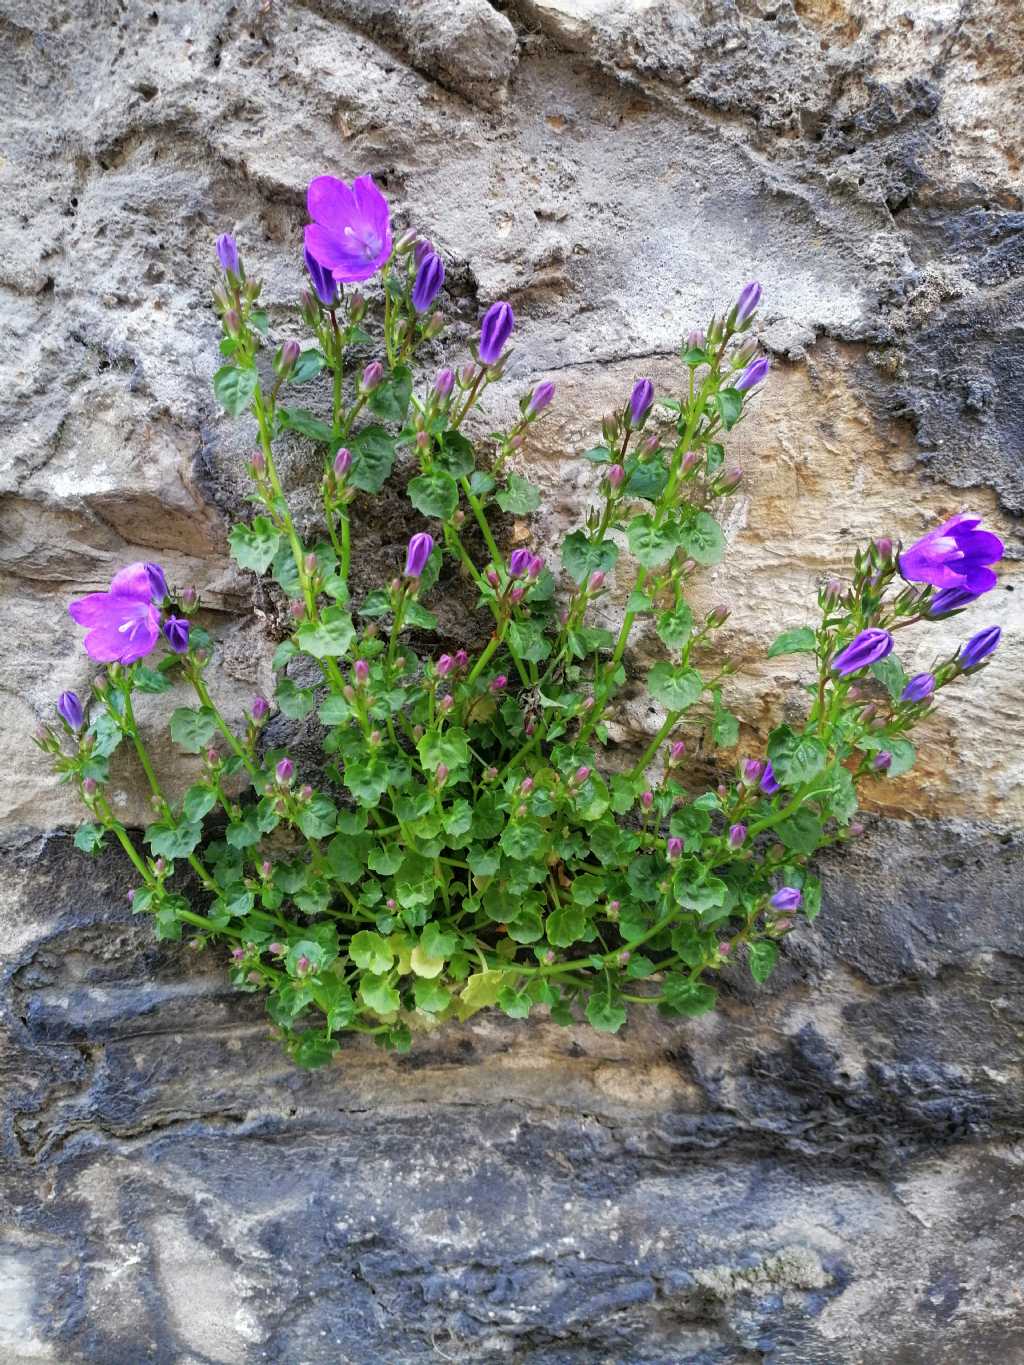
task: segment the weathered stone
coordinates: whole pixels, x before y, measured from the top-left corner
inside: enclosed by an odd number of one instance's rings
[[[95,4],[6,2],[0,70],[7,97],[0,293],[4,324],[0,556],[3,641],[0,1053],[3,1098],[0,1360],[78,1365],[373,1361],[753,1363],[1014,1361],[1021,1357],[1021,908],[1024,771],[1021,706],[1021,393],[1024,20],[1012,0],[977,7],[884,0],[702,5],[661,0],[250,1],[127,2],[97,24]],[[759,331],[775,360],[772,382],[731,443],[746,478],[727,510],[728,559],[696,583],[695,606],[732,605],[719,639],[743,666],[728,688],[747,753],[804,700],[799,656],[764,660],[776,631],[809,619],[817,583],[869,534],[916,535],[963,506],[984,514],[1009,546],[999,589],[968,615],[900,645],[915,666],[991,620],[1006,640],[984,677],[942,698],[912,775],[875,785],[867,836],[826,858],[823,916],[791,937],[768,988],[731,973],[720,1012],[687,1025],[636,1015],[618,1038],[489,1015],[418,1039],[405,1058],[351,1043],[326,1073],[296,1072],[271,1039],[259,999],[231,991],[221,952],[161,944],[127,906],[132,869],[112,851],[89,863],[69,845],[78,814],[28,739],[62,687],[86,688],[91,672],[65,605],[131,559],[161,559],[175,580],[199,585],[217,645],[210,681],[233,718],[268,683],[268,658],[283,632],[280,600],[231,568],[225,529],[244,510],[252,429],[224,418],[212,400],[214,235],[231,229],[263,286],[275,342],[293,333],[306,182],[322,172],[375,175],[396,214],[436,239],[449,263],[445,304],[454,321],[430,360],[457,360],[488,303],[508,296],[520,319],[509,373],[479,429],[488,431],[538,377],[557,379],[560,403],[532,433],[520,467],[546,494],[539,517],[501,529],[549,557],[594,494],[596,469],[576,458],[639,373],[678,383],[678,339],[758,275],[766,287]],[[401,492],[408,465],[379,499],[359,499],[355,597],[391,575],[418,520]],[[659,723],[641,684],[657,644],[641,627],[627,661],[636,684],[615,731],[623,762]],[[452,573],[436,603],[447,640],[481,640],[472,594]],[[305,531],[315,530],[315,462],[299,441],[284,456]],[[148,820],[147,793],[127,755],[117,755],[115,792],[129,824]],[[317,731],[276,720],[269,737],[312,765]],[[170,791],[181,792],[194,766],[164,745],[156,759]],[[176,696],[146,699],[146,723],[155,738]],[[619,569],[603,611],[616,616],[631,583]]]

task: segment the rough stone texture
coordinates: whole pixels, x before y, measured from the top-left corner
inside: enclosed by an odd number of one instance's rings
[[[3,2],[0,69],[5,91],[0,297],[4,326],[0,536],[3,982],[0,1361],[98,1365],[457,1361],[783,1363],[1024,1362],[1022,1134],[1024,722],[1019,702],[1024,331],[1024,18],[1015,0],[738,0],[447,0],[152,0]],[[63,605],[131,557],[161,558],[177,580],[200,583],[219,642],[216,687],[231,709],[265,683],[277,608],[229,565],[223,535],[246,490],[240,460],[251,434],[217,415],[209,391],[217,333],[207,305],[214,233],[233,228],[266,284],[275,338],[296,290],[305,182],[320,171],[375,174],[404,221],[421,223],[447,254],[453,327],[437,354],[455,357],[485,304],[509,296],[522,320],[503,409],[529,380],[553,373],[562,402],[523,460],[549,496],[532,532],[548,548],[586,503],[595,472],[572,459],[637,373],[670,381],[678,336],[756,274],[767,288],[762,332],[778,363],[768,395],[734,442],[748,476],[727,517],[731,556],[699,586],[701,602],[732,601],[726,643],[748,660],[732,687],[750,745],[801,698],[799,661],[763,659],[773,633],[804,620],[817,582],[859,538],[885,529],[909,538],[964,505],[982,511],[1009,543],[1003,583],[975,619],[1002,623],[1007,642],[981,684],[942,703],[918,771],[876,793],[870,839],[827,862],[826,913],[793,938],[768,989],[735,979],[717,1016],[673,1026],[638,1017],[617,1039],[488,1017],[418,1042],[404,1059],[352,1046],[330,1072],[305,1076],[282,1060],[253,1001],[230,992],[219,955],[166,947],[125,913],[126,867],[113,854],[90,864],[69,847],[76,814],[25,738],[61,687],[84,684],[89,672]],[[414,519],[399,492],[361,507],[360,591],[393,566]],[[629,748],[658,724],[638,688],[615,734]],[[117,777],[127,819],[142,821],[145,801],[127,764]],[[442,620],[448,635],[473,635],[457,596]],[[311,474],[297,446],[288,476],[302,498]],[[188,767],[167,752],[163,769],[179,787]],[[632,661],[638,672],[653,644],[640,636]]]

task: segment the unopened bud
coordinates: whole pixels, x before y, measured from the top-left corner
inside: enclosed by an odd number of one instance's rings
[[[581,765],[576,771],[574,775],[574,780],[577,785],[582,785],[589,779],[591,769],[585,765]]]
[[[364,368],[360,385],[361,393],[369,394],[379,387],[384,377],[384,368],[380,361],[372,361]]]
[[[520,790],[523,794],[528,794],[532,791],[534,784],[533,778],[528,776],[521,781]]]
[[[405,255],[412,251],[416,244],[419,237],[418,231],[412,228],[408,228],[400,235],[394,245],[394,249],[397,254]]]
[[[311,800],[313,795],[313,790],[312,786],[308,784],[304,784],[299,793],[299,797],[303,802],[307,802]]]
[[[728,835],[728,843],[731,848],[735,849],[740,847],[745,842],[747,834],[747,827],[741,823],[736,823],[729,828]]]
[[[889,751],[883,750],[878,752],[873,762],[873,767],[879,771],[886,771],[891,767],[892,761],[892,755]]]
[[[440,699],[439,706],[442,711],[446,713],[452,709],[454,705],[454,697],[450,694],[446,694]]]
[[[469,660],[467,650],[461,649],[456,652],[454,658],[454,662],[456,667],[461,670],[467,667]]]
[[[266,460],[262,450],[255,450],[250,459],[250,468],[254,474],[261,475],[266,471]]]
[[[305,616],[305,604],[300,600],[296,599],[289,603],[289,613],[293,619],[302,620]]]
[[[368,741],[371,746],[376,747],[380,745],[382,739],[382,735],[380,729],[373,729],[368,736]]]
[[[678,740],[671,744],[669,752],[670,763],[679,763],[685,754],[686,750],[685,742]]]
[[[721,604],[711,610],[706,619],[707,625],[712,628],[717,628],[724,624],[730,614],[730,608]]]
[[[353,675],[356,686],[363,686],[368,682],[370,674],[369,663],[364,659],[357,659],[353,666]]]
[[[660,443],[658,435],[653,432],[648,432],[640,442],[638,448],[639,453],[642,458],[646,458],[652,455],[658,450]]]
[[[294,764],[291,759],[287,757],[283,757],[276,765],[276,775],[278,782],[285,784],[290,783],[294,775]]]
[[[98,785],[95,779],[91,777],[86,777],[82,783],[82,790],[86,796],[92,796],[98,790]]]
[[[605,575],[603,571],[598,570],[591,575],[588,586],[590,592],[597,592],[603,587],[605,580]]]
[[[641,795],[640,801],[644,810],[649,810],[652,808],[654,801],[654,796],[652,791],[648,790]]]
[[[891,559],[893,550],[893,543],[891,539],[887,537],[882,537],[875,541],[875,547],[879,557],[882,562],[886,562]]]
[[[625,468],[620,464],[612,464],[606,472],[606,478],[609,485],[613,490],[618,490],[622,485],[625,479]]]
[[[492,681],[490,685],[490,690],[496,693],[502,690],[506,687],[508,679],[506,675],[502,674],[498,674]]]
[[[285,378],[290,374],[299,358],[301,350],[298,342],[293,339],[289,339],[282,344],[275,359],[275,368],[280,378]]]
[[[351,451],[346,447],[341,447],[336,453],[333,464],[334,473],[340,479],[345,478],[351,469],[352,461]]]
[[[360,292],[356,292],[350,297],[349,304],[349,316],[353,323],[358,323],[364,317],[366,310],[366,301],[364,297]]]
[[[263,697],[259,695],[252,700],[250,711],[253,719],[257,724],[262,723],[266,718],[269,712],[269,702]]]

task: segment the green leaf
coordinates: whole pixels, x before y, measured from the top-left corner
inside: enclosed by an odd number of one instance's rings
[[[496,1004],[499,993],[506,979],[507,973],[499,970],[487,970],[469,975],[459,995],[458,1012],[460,1019],[464,1020],[477,1011]]]
[[[385,977],[368,973],[361,978],[359,990],[359,994],[366,1006],[379,1015],[391,1014],[399,1009],[400,999],[398,992],[393,988]]]
[[[507,513],[520,516],[528,515],[536,511],[540,504],[541,490],[516,473],[511,473],[508,478],[507,488],[495,495],[494,501]]]
[[[413,379],[411,370],[407,366],[399,365],[392,370],[390,376],[371,392],[369,399],[369,407],[378,416],[387,421],[397,423],[403,422],[410,403]]]
[[[296,633],[296,638],[302,650],[318,659],[345,656],[356,634],[351,617],[342,607],[333,606],[321,610],[319,624],[307,623],[301,626]]]
[[[706,448],[706,467],[707,473],[712,474],[716,472],[724,464],[725,456],[725,449],[721,444],[715,443],[709,443]]]
[[[685,644],[692,630],[693,619],[691,610],[685,601],[680,601],[674,610],[664,612],[658,617],[656,632],[669,649],[681,649]]]
[[[186,820],[191,823],[200,822],[216,803],[216,795],[214,791],[202,785],[194,785],[186,792],[183,800],[182,811]]]
[[[776,964],[779,952],[777,944],[768,940],[762,940],[748,943],[750,972],[754,980],[762,984],[768,979]]]
[[[601,1032],[616,1033],[626,1021],[627,1014],[619,996],[608,988],[603,988],[592,993],[587,1001],[586,1016],[592,1027]]]
[[[260,516],[255,518],[251,526],[237,525],[233,527],[228,537],[232,555],[240,567],[264,574],[277,552],[281,539],[280,534],[266,517]]]
[[[255,368],[244,369],[231,365],[224,365],[216,371],[213,381],[214,392],[218,401],[230,415],[237,417],[249,407],[256,390],[258,377]]]
[[[727,431],[731,430],[741,416],[743,403],[742,393],[734,388],[728,387],[719,390],[714,396],[715,405],[719,413],[723,428]]]
[[[712,566],[721,561],[725,552],[725,538],[720,526],[706,511],[700,511],[691,523],[682,530],[680,539],[682,547],[687,556],[703,566]]]
[[[443,762],[451,771],[466,764],[469,758],[468,737],[462,729],[452,728],[441,734],[432,731],[422,736],[417,745],[417,749],[423,766],[433,772]]]
[[[870,673],[882,683],[892,700],[898,701],[907,682],[907,676],[898,658],[891,654],[886,658],[870,666]]]
[[[392,609],[389,594],[385,589],[376,589],[369,593],[362,606],[358,609],[359,615],[374,618],[381,617],[390,613]]]
[[[358,882],[364,875],[367,867],[365,844],[359,839],[346,834],[338,834],[331,842],[327,849],[327,856],[332,870],[339,881],[348,884]]]
[[[412,951],[410,958],[410,968],[417,976],[430,979],[435,978],[440,975],[444,967],[444,957],[432,957],[424,949],[420,943]]]
[[[393,964],[395,955],[388,941],[380,935],[372,931],[363,930],[354,934],[349,944],[349,955],[358,967],[379,975],[389,970]]]
[[[317,347],[309,347],[301,352],[288,378],[288,383],[299,384],[307,382],[320,373],[326,363],[325,358]]]
[[[330,444],[333,435],[331,426],[323,421],[307,410],[299,408],[293,409],[278,407],[277,414],[283,428],[294,431],[320,444]]]
[[[420,977],[414,982],[413,991],[416,1007],[430,1013],[438,1013],[444,1010],[452,1000],[451,992],[435,980]]]
[[[395,442],[385,429],[375,424],[361,430],[350,442],[350,449],[353,456],[353,465],[347,481],[356,488],[369,493],[378,493],[391,473],[395,458]]]
[[[106,710],[97,715],[88,730],[89,737],[94,741],[91,752],[96,758],[108,758],[122,741],[123,733],[118,719]]]
[[[327,1037],[325,1033],[315,1029],[309,1029],[297,1034],[294,1039],[288,1040],[288,1053],[299,1067],[309,1070],[317,1069],[329,1063],[340,1046],[337,1039]]]
[[[810,627],[801,627],[785,631],[778,635],[769,648],[767,654],[768,659],[782,655],[805,652],[814,653],[816,648],[816,634]]]
[[[782,726],[773,731],[769,737],[767,751],[777,781],[783,786],[799,786],[815,776],[824,769],[828,753],[823,744],[813,736],[794,733],[788,726]]]
[[[581,906],[570,904],[565,905],[549,914],[545,923],[545,930],[548,941],[555,947],[568,947],[583,938],[586,926],[586,914]]]
[[[582,458],[594,463],[608,463],[612,460],[611,451],[606,447],[601,446],[589,449],[583,453]]]
[[[703,679],[696,670],[686,667],[674,667],[666,661],[661,661],[650,670],[647,680],[647,686],[651,696],[669,711],[683,710],[694,704],[701,696],[703,689]]]
[[[421,475],[411,480],[408,486],[408,496],[413,506],[425,516],[447,520],[451,518],[458,505],[458,489],[453,476],[439,470]]]
[[[509,647],[520,659],[536,662],[546,659],[551,653],[551,643],[545,638],[543,621],[530,620],[510,623],[507,629],[507,636]]]
[[[85,823],[79,827],[74,836],[74,844],[76,848],[90,854],[95,853],[102,849],[105,831],[100,826],[90,823]]]
[[[332,801],[324,794],[318,792],[303,807],[297,818],[297,823],[300,829],[308,838],[321,839],[334,832],[337,821],[337,809]]]
[[[619,552],[618,547],[612,540],[607,539],[595,544],[590,541],[584,532],[576,531],[569,535],[563,543],[561,555],[562,566],[578,585],[584,584],[594,572],[600,571],[607,572],[614,566]]]
[[[203,707],[197,710],[189,708],[178,708],[172,714],[169,727],[172,740],[189,753],[198,753],[206,747],[215,734],[217,727],[214,713],[211,708]]]
[[[807,920],[813,922],[820,912],[822,897],[822,889],[820,881],[813,877],[806,877],[802,888],[803,894],[803,900],[802,911]]]
[[[145,836],[154,855],[172,859],[189,856],[201,838],[202,828],[198,823],[183,822],[179,824],[165,821],[147,827]]]
[[[474,472],[476,460],[474,446],[460,431],[445,431],[440,439],[440,447],[434,458],[435,465],[455,479],[465,478]]]
[[[427,610],[417,601],[407,599],[403,619],[405,625],[418,627],[422,629],[431,630],[437,628],[437,619],[435,615]]]
[[[652,517],[647,514],[634,518],[627,528],[627,535],[630,552],[644,568],[655,568],[664,564],[673,556],[680,543],[680,533],[674,525],[656,526]]]
[[[544,846],[546,837],[544,829],[537,823],[531,820],[523,820],[509,824],[501,834],[500,843],[503,850],[511,857],[520,861],[528,860],[540,852]]]
[[[455,951],[458,939],[455,933],[442,930],[436,922],[432,921],[424,926],[421,935],[421,945],[424,951],[429,957],[447,959]]]
[[[315,698],[313,689],[299,689],[291,679],[285,677],[280,680],[275,691],[275,699],[282,713],[289,719],[298,720],[305,718],[313,708]]]
[[[172,686],[171,682],[165,674],[138,664],[135,669],[133,680],[135,688],[141,692],[149,694],[161,694],[169,690]]]
[[[808,854],[815,852],[819,846],[823,833],[822,821],[807,808],[802,808],[776,826],[775,831],[779,838],[787,847],[796,852]]]
[[[699,981],[693,981],[679,973],[669,973],[665,978],[662,989],[662,993],[666,1003],[674,1012],[690,1017],[696,1017],[712,1010],[717,1002],[717,993],[713,988]]]
[[[892,736],[881,733],[875,733],[864,737],[857,741],[857,747],[867,752],[888,751],[892,756],[891,766],[885,771],[885,776],[892,778],[899,776],[912,768],[917,756],[916,748],[910,741],[900,736]]]

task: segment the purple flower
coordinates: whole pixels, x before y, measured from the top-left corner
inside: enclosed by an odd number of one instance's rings
[[[770,367],[770,363],[766,357],[760,356],[750,361],[742,371],[738,379],[733,383],[733,388],[740,392],[744,392],[763,382],[767,377]]]
[[[357,659],[353,666],[353,676],[356,686],[362,686],[368,682],[370,675],[369,663],[364,659]]]
[[[364,368],[360,384],[360,392],[367,394],[373,392],[383,381],[385,373],[383,364],[379,361],[375,360],[367,364]]]
[[[776,909],[789,912],[799,910],[802,904],[802,894],[799,889],[787,886],[779,889],[770,899],[770,905]]]
[[[935,676],[927,671],[916,675],[909,679],[901,694],[901,700],[908,702],[920,702],[931,696],[935,689],[936,681]]]
[[[87,653],[96,661],[130,664],[142,658],[152,650],[159,639],[160,629],[159,615],[152,601],[154,595],[153,582],[146,565],[139,562],[127,566],[113,577],[108,592],[90,594],[69,604],[69,613],[77,623],[90,628],[84,642]]]
[[[252,717],[257,723],[261,722],[265,719],[269,712],[269,702],[261,695],[257,695],[252,701],[250,709]]]
[[[887,657],[894,647],[894,640],[890,633],[880,628],[868,628],[860,633],[842,650],[832,660],[831,669],[841,676],[845,676],[871,665]]]
[[[759,782],[765,770],[766,764],[762,761],[747,758],[743,761],[742,768],[742,777],[744,782],[748,785],[753,785]]]
[[[490,690],[496,693],[502,691],[507,685],[508,680],[507,675],[499,674],[490,682]]]
[[[879,771],[886,771],[891,767],[892,761],[892,755],[890,751],[884,750],[880,750],[876,755],[873,761],[873,768]]]
[[[533,557],[532,552],[524,547],[512,552],[509,561],[509,573],[512,578],[520,577],[528,573]]]
[[[321,264],[313,255],[307,245],[304,249],[304,260],[312,285],[319,300],[328,308],[333,307],[338,301],[339,287],[330,270]]]
[[[965,588],[975,597],[993,588],[997,580],[995,574],[989,566],[1000,559],[1004,550],[1003,542],[990,532],[979,529],[981,518],[960,513],[921,538],[899,557],[899,566],[903,577],[909,581],[927,583],[942,589]]]
[[[737,327],[741,326],[751,318],[759,306],[762,295],[762,289],[760,284],[756,282],[749,282],[741,291],[735,310],[734,322]]]
[[[370,176],[357,177],[350,188],[344,181],[326,175],[315,178],[308,187],[307,206],[313,223],[305,228],[305,244],[313,258],[339,281],[356,282],[371,278],[385,263],[393,253],[388,204]]]
[[[731,848],[735,849],[741,847],[745,840],[747,835],[747,826],[741,823],[736,823],[729,828],[728,835],[728,843]]]
[[[236,241],[230,234],[223,234],[217,238],[216,245],[217,254],[221,265],[225,272],[229,272],[240,278],[241,272]]]
[[[534,555],[531,559],[528,570],[528,578],[536,580],[543,569],[544,562],[542,557]]]
[[[963,648],[958,657],[957,661],[960,667],[965,670],[974,667],[994,652],[1000,642],[1001,632],[1000,627],[992,626],[974,635]]]
[[[545,381],[540,384],[534,389],[526,406],[526,413],[531,416],[535,416],[549,406],[555,394],[555,386],[553,382]]]
[[[440,677],[444,677],[453,669],[453,660],[451,656],[447,654],[443,654],[437,660],[435,666],[435,670]]]
[[[187,653],[189,644],[190,621],[186,618],[180,618],[172,615],[167,617],[163,623],[163,632],[172,651],[181,654]]]
[[[642,378],[635,382],[630,398],[630,412],[631,424],[634,428],[642,426],[653,404],[654,398],[654,390],[652,382],[649,378]]]
[[[431,240],[426,238],[422,238],[416,242],[413,254],[415,265],[417,268],[421,266],[425,258],[431,254],[436,254],[436,250]]]
[[[168,595],[168,587],[164,571],[158,563],[146,562],[144,566],[149,577],[152,591],[152,601],[161,603]]]
[[[515,325],[514,312],[508,302],[500,301],[493,304],[487,311],[482,319],[478,352],[479,360],[486,365],[493,365],[498,361],[507,343]]]
[[[84,722],[83,708],[77,694],[73,691],[64,691],[59,696],[56,709],[62,718],[73,731],[81,728]]]
[[[333,463],[334,473],[339,478],[344,478],[348,473],[352,464],[352,456],[350,450],[345,447],[341,447],[337,452]]]
[[[283,784],[290,783],[294,775],[294,762],[288,757],[284,757],[276,764],[276,775],[278,782]]]
[[[441,402],[449,398],[453,390],[455,379],[454,371],[449,368],[444,368],[436,375],[433,386],[433,393]]]
[[[943,589],[933,597],[927,606],[926,614],[929,619],[935,619],[952,612],[968,606],[980,597],[981,593],[971,591],[962,587]]]
[[[625,468],[620,464],[613,464],[608,469],[605,476],[611,489],[618,490],[622,485],[625,479]]]
[[[414,309],[419,313],[427,311],[442,288],[445,278],[445,269],[441,257],[435,252],[427,252],[418,263],[418,267],[412,290],[411,297]]]
[[[677,859],[682,855],[683,847],[683,842],[681,838],[675,837],[671,837],[667,840],[666,849],[667,856],[669,860],[673,860]]]
[[[406,577],[419,580],[425,568],[433,549],[434,542],[432,536],[428,533],[418,533],[411,538],[408,545],[405,572]]]
[[[780,789],[780,785],[776,780],[771,762],[766,762],[764,766],[764,770],[759,783],[760,790],[767,795],[771,796],[777,793]]]

